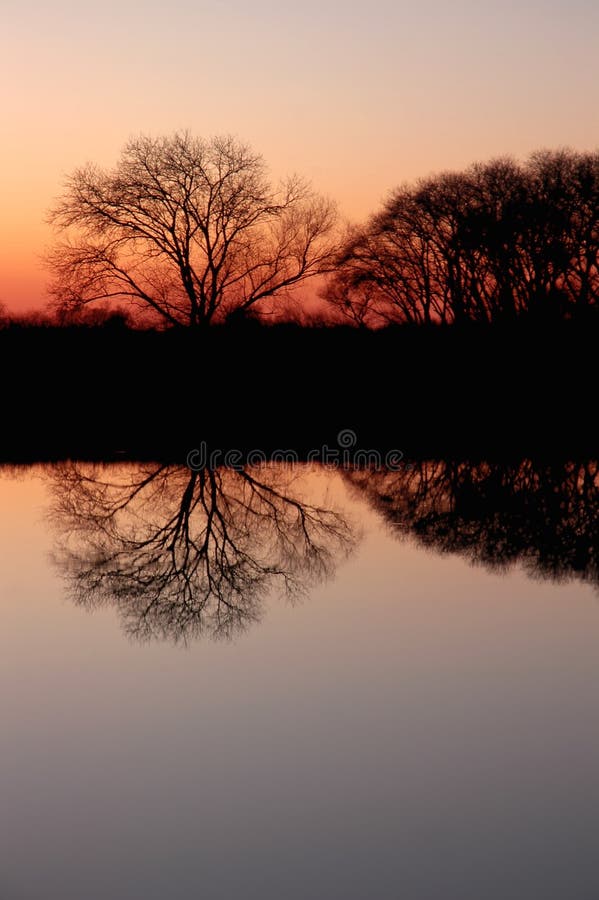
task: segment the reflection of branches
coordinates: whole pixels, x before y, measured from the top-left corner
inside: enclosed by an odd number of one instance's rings
[[[154,464],[125,467],[94,467],[68,463],[57,466],[52,517],[64,537],[64,549],[58,557],[77,601],[91,607],[106,602],[117,604],[129,632],[144,639],[155,635],[177,639],[202,633],[228,636],[259,618],[261,600],[276,586],[288,597],[296,597],[309,585],[329,575],[339,554],[350,550],[354,540],[348,523],[335,511],[303,501],[291,493],[291,480],[275,467],[239,470],[224,469],[192,471],[180,466]]]
[[[366,493],[374,507],[386,518],[397,532],[415,536],[420,542],[439,552],[460,552],[472,561],[497,569],[521,560],[532,574],[557,580],[575,576],[599,585],[599,464],[595,462],[540,465],[525,460],[517,465],[431,462],[420,463],[398,472],[354,472],[347,476],[351,483]]]

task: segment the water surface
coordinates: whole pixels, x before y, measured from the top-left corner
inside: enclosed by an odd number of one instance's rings
[[[389,475],[315,471],[250,473],[267,492],[257,497],[235,473],[222,475],[217,503],[236,544],[219,573],[224,600],[238,599],[241,614],[216,618],[213,595],[181,616],[179,589],[189,575],[175,546],[182,582],[172,577],[141,624],[135,617],[143,608],[131,561],[177,510],[190,475],[179,468],[160,476],[159,494],[105,523],[102,538],[89,525],[145,468],[68,467],[5,471],[0,481],[0,710],[0,894],[8,900],[43,898],[335,898],[594,898],[599,895],[599,611],[596,580],[595,470],[571,468],[462,469],[461,474],[430,465]],[[296,503],[313,511],[309,542],[301,537]],[[264,513],[269,488],[278,490],[278,530]],[[154,542],[151,572],[173,574]],[[189,520],[196,539],[207,510]],[[119,575],[105,567],[118,550]],[[246,594],[229,593],[242,575]]]

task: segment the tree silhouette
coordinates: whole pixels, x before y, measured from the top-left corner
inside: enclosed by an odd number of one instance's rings
[[[332,258],[335,211],[332,203],[314,193],[305,181],[293,176],[277,188],[270,185],[262,158],[231,137],[202,140],[183,132],[166,138],[138,137],[127,144],[116,167],[110,172],[88,164],[69,177],[64,194],[49,216],[63,238],[49,255],[48,262],[54,277],[51,289],[56,307],[65,315],[87,305],[106,300],[125,302],[148,319],[167,325],[199,326],[224,319],[231,314],[253,310],[268,298],[280,296],[312,276],[328,269]]]
[[[577,578],[599,586],[599,466],[598,462],[536,463],[529,460],[514,464],[451,462],[420,462],[399,471],[355,471],[347,474],[347,479],[389,523],[397,536],[412,536],[420,543],[440,553],[459,553],[472,562],[484,565],[494,570],[503,570],[516,563],[521,563],[531,575],[558,580]]]
[[[351,551],[355,540],[349,524],[339,512],[303,501],[294,489],[292,476],[277,467],[191,471],[183,466],[155,464],[113,467],[63,463],[54,468],[52,519],[61,537],[61,550],[56,553],[56,561],[65,575],[73,599],[89,608],[108,603],[117,606],[129,634],[142,638],[159,637],[177,640],[205,634],[227,637],[259,619],[263,599],[276,588],[289,599],[301,596],[308,586],[330,575],[338,557]]]
[[[324,291],[324,297],[342,317],[372,325],[394,322],[417,324],[474,322],[503,323],[527,315],[546,320],[562,319],[584,314],[599,301],[599,153],[563,152],[538,151],[524,165],[507,158],[476,165],[462,173],[443,173],[394,190],[379,212],[362,227],[351,230],[337,259],[337,270]]]

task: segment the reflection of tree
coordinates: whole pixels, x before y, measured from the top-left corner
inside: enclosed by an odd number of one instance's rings
[[[273,466],[240,470],[225,469],[192,471],[182,466],[153,464],[121,467],[96,467],[67,463],[57,466],[52,517],[63,537],[64,548],[58,557],[76,600],[89,607],[108,602],[117,605],[129,633],[144,638],[155,636],[177,639],[202,633],[228,636],[259,618],[261,602],[269,591],[277,587],[288,597],[294,597],[331,572],[339,554],[350,551],[353,543],[351,528],[338,512],[301,500],[289,474]]]
[[[576,577],[599,584],[599,466],[598,462],[554,464],[540,464],[527,461],[515,464],[424,462],[399,471],[351,472],[348,480],[367,495],[372,504],[398,532],[414,536],[422,543],[439,552],[461,553],[474,562],[500,569],[519,561],[533,574],[554,579]]]

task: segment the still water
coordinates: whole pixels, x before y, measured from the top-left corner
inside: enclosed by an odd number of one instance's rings
[[[389,474],[266,467],[244,472],[192,473],[182,467],[62,465],[4,470],[0,477],[0,897],[4,900],[130,900],[158,898],[349,898],[595,900],[599,894],[599,618],[597,563],[598,467],[585,465],[448,466],[429,462]]]

